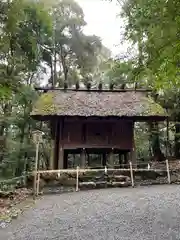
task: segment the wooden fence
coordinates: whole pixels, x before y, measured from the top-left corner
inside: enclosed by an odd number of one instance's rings
[[[83,169],[78,167],[75,169],[69,169],[49,170],[43,170],[35,171],[33,172],[34,178],[34,197],[38,196],[39,194],[39,188],[40,178],[42,174],[58,174],[59,176],[59,178],[62,173],[72,173],[76,174],[76,182],[75,191],[79,191],[79,177],[80,173],[95,172],[101,172],[105,174],[107,174],[109,173],[107,172],[121,170],[119,171],[125,172],[129,171],[129,174],[131,182],[131,186],[134,187],[135,185],[135,181],[134,176],[135,172],[152,172],[159,173],[163,171],[166,172],[167,183],[171,184],[171,180],[169,163],[167,159],[166,161],[161,163],[162,165],[163,163],[163,167],[159,168],[156,168],[156,169],[150,166],[150,164],[144,164],[145,168],[138,168],[137,165],[133,165],[131,161],[128,165],[124,166],[126,168],[119,168],[121,169],[113,168],[108,168],[105,166],[104,168],[98,169],[100,168],[93,169],[89,169],[87,168]]]

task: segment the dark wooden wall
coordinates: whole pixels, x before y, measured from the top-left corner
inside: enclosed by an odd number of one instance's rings
[[[88,120],[84,121],[67,121],[62,119],[58,121],[58,128],[56,128],[57,133],[52,135],[59,136],[59,145],[65,149],[82,148],[117,148],[125,150],[132,148],[133,138],[133,121],[122,120],[110,121],[99,120],[92,121]],[[54,129],[55,132],[55,126]]]

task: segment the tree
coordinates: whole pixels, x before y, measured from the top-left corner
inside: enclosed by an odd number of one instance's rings
[[[176,157],[180,157],[179,150],[179,144],[180,140],[179,135],[179,93],[177,89],[180,83],[179,74],[179,39],[178,39],[180,27],[179,9],[180,3],[178,0],[168,1],[160,0],[149,0],[145,1],[137,0],[125,0],[122,4],[121,16],[126,20],[125,33],[125,39],[133,44],[137,51],[137,55],[135,56],[136,62],[136,66],[133,76],[136,81],[143,80],[146,85],[149,86],[156,91],[160,90],[160,94],[157,100],[167,109],[171,116],[171,120],[175,121],[175,153]],[[176,106],[176,110],[174,111],[174,106]]]
[[[42,46],[51,33],[51,19],[40,3],[28,2],[24,0],[14,0],[12,1],[3,1],[0,6],[1,10],[1,30],[0,47],[1,51],[0,56],[1,60],[0,69],[0,86],[1,84],[0,97],[1,102],[0,107],[1,118],[0,121],[0,137],[2,149],[0,160],[4,169],[11,170],[11,174],[19,174],[12,169],[19,169],[22,174],[23,169],[21,169],[19,164],[22,158],[26,154],[21,152],[26,142],[30,145],[30,136],[32,129],[32,121],[29,115],[35,94],[33,89],[32,91],[33,77],[41,66],[41,59]],[[12,168],[7,168],[6,164],[10,164]],[[12,158],[15,165],[12,167]]]
[[[159,0],[161,1],[155,0],[156,1],[149,0],[145,1],[137,0],[133,1],[131,0],[125,0],[123,6],[122,15],[127,21],[126,30],[125,35],[127,40],[130,40],[134,44],[138,44],[139,47],[138,52],[140,73],[149,77],[154,81],[156,88],[166,87],[168,88],[172,86],[179,85],[179,46],[180,48],[178,36],[180,28],[179,5],[180,4],[178,0],[169,1]]]
[[[135,82],[133,78],[133,70],[134,66],[132,61],[128,60],[130,61],[113,60],[115,61],[112,61],[111,65],[108,71],[107,70],[107,75],[110,81],[114,82],[115,85],[123,85],[128,83],[130,84]]]
[[[96,36],[86,36],[82,30],[85,25],[84,16],[83,12],[81,8],[75,1],[71,0],[60,0],[56,3],[53,3],[50,9],[49,8],[49,13],[52,17],[53,21],[53,34],[51,39],[47,47],[44,51],[44,59],[46,63],[47,63],[51,70],[51,77],[50,81],[52,85],[61,85],[64,81],[69,83],[70,85],[79,79],[88,76],[93,70],[96,65],[97,61],[97,57],[101,50],[101,43],[100,39]]]

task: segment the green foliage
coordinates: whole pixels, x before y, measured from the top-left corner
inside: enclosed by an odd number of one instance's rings
[[[51,85],[62,85],[65,80],[69,85],[71,85],[92,73],[97,64],[97,58],[101,51],[101,47],[102,47],[100,39],[96,36],[88,36],[83,33],[83,27],[86,25],[83,12],[80,6],[73,0],[60,0],[56,2],[52,2],[52,5],[48,5],[49,10],[49,14],[51,15],[53,23],[53,33],[43,53],[43,59],[48,65],[51,69],[51,77],[49,81]]]
[[[110,82],[112,81],[117,85],[125,83],[134,83],[133,68],[133,62],[131,61],[123,61],[115,60],[114,62],[113,60],[109,69],[106,74],[107,74],[108,77]]]
[[[127,20],[126,31],[126,39],[131,40],[133,44],[138,44],[138,54],[140,73],[148,77],[151,75],[151,82],[153,79],[155,88],[170,88],[173,86],[179,86],[180,81],[179,76],[179,52],[180,46],[179,42],[180,22],[180,4],[178,0],[167,1],[161,0],[149,0],[145,1],[137,0],[125,0],[123,7],[122,16]]]
[[[14,0],[12,1],[3,1],[0,6],[1,10],[2,10],[0,15],[1,23],[0,54],[1,61],[0,68],[0,97],[1,101],[0,110],[1,115],[0,122],[0,139],[2,148],[0,154],[1,171],[3,176],[18,176],[28,169],[27,167],[33,159],[34,151],[34,146],[31,141],[32,129],[37,125],[30,117],[30,113],[32,109],[32,105],[37,96],[33,88],[33,76],[40,66],[42,60],[41,55],[42,50],[41,49],[45,42],[51,34],[52,24],[50,16],[39,3],[31,2],[23,0]],[[26,163],[28,158],[30,162]]]

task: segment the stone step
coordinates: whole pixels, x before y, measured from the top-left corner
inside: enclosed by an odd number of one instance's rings
[[[127,187],[132,185],[128,182],[112,182],[112,187]]]

